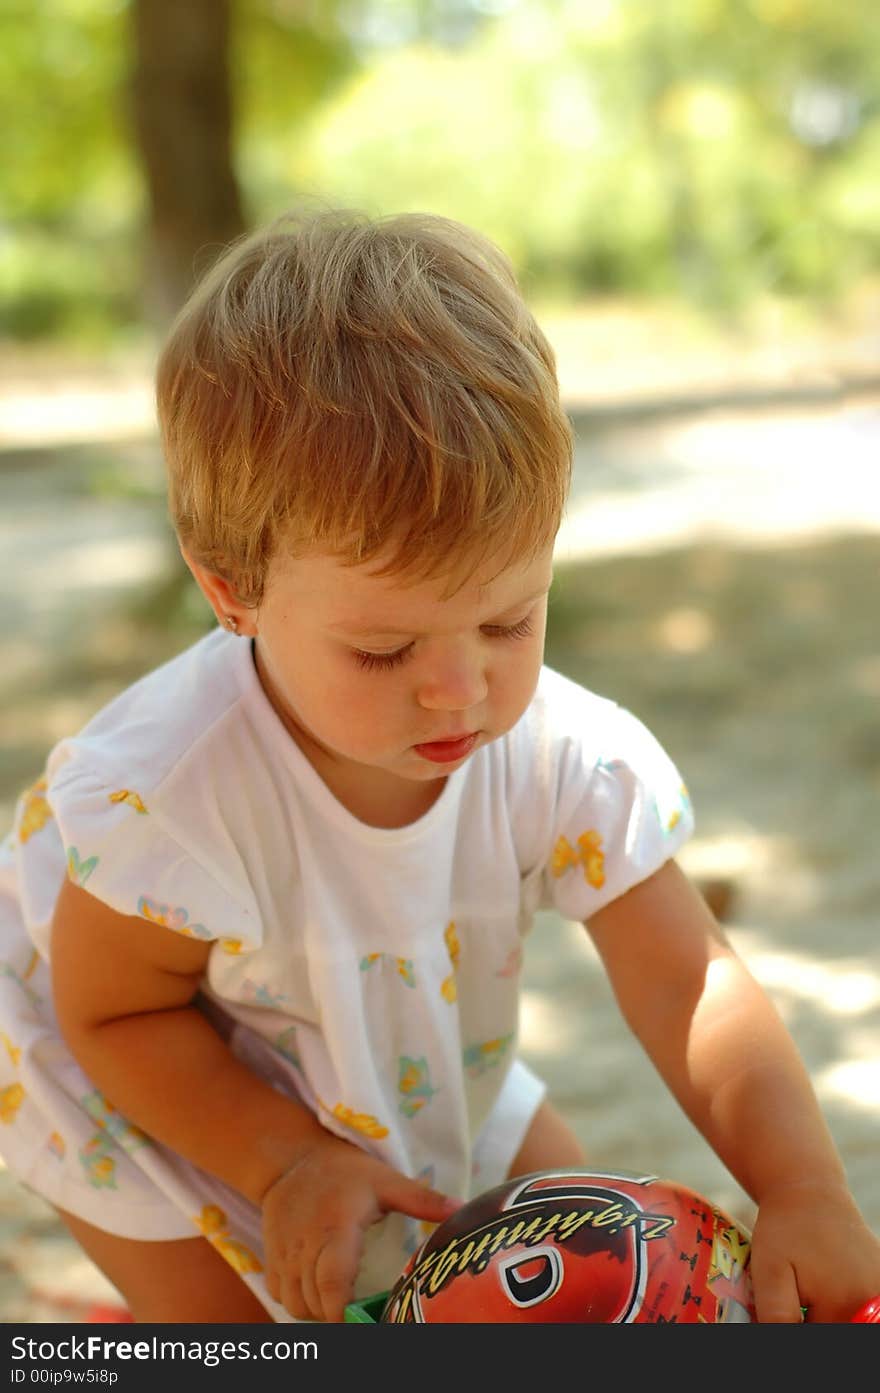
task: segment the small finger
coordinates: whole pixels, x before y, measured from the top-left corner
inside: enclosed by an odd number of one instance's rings
[[[294,1319],[308,1322],[321,1319],[320,1312],[314,1310],[304,1292],[302,1282],[299,1276],[286,1275],[282,1284],[282,1296],[281,1303]]]
[[[346,1305],[352,1300],[355,1282],[363,1246],[363,1236],[361,1230],[353,1228],[346,1231],[337,1230],[330,1234],[318,1256],[314,1271],[314,1278],[320,1307],[327,1322],[343,1322]]]
[[[755,1280],[754,1289],[756,1314],[759,1323],[800,1323],[804,1318],[794,1270],[788,1265],[761,1273],[761,1280]]]
[[[282,1288],[280,1275],[278,1269],[274,1265],[270,1266],[267,1264],[265,1272],[266,1285],[269,1296],[278,1303],[282,1303]]]
[[[319,1249],[317,1253],[303,1264],[300,1276],[304,1301],[311,1312],[310,1319],[320,1321],[332,1319],[327,1313],[326,1304],[318,1278],[318,1269],[321,1263],[323,1250]]]

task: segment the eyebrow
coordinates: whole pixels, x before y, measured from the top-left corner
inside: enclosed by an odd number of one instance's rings
[[[412,629],[402,629],[380,626],[375,623],[367,624],[344,622],[327,626],[331,632],[339,632],[352,637],[378,636],[391,638],[408,637],[418,637]],[[533,603],[550,592],[550,585],[509,606],[503,611],[502,615]],[[493,621],[484,621],[485,624]]]

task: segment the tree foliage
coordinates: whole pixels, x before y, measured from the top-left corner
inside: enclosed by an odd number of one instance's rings
[[[536,288],[564,292],[675,293],[725,310],[765,291],[831,298],[877,268],[880,203],[880,9],[875,0],[848,0],[843,22],[839,0],[479,0],[231,0],[230,74],[234,164],[245,222],[262,220],[304,194],[383,211],[420,207],[472,221],[502,243]],[[0,166],[0,304],[8,333],[44,332],[138,316],[142,241],[149,204],[127,97],[134,60],[131,0],[9,0],[0,11],[0,118],[15,135],[13,155]]]
[[[560,0],[522,0],[460,52],[425,43],[384,54],[323,113],[297,164],[297,178],[338,197],[377,208],[424,205],[476,222],[499,239],[536,283],[567,291],[598,289],[686,294],[702,303],[728,310],[758,291],[829,297],[877,266],[877,182],[870,174],[880,136],[880,8],[855,0],[842,26],[838,7],[825,0]]]

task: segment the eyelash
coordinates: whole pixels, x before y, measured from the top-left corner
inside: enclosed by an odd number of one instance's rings
[[[413,644],[411,643],[398,650],[385,654],[368,652],[361,650],[352,650],[358,667],[367,671],[387,671],[395,668],[405,662],[412,654]],[[533,632],[531,617],[526,617],[515,625],[507,626],[486,626],[483,631],[490,637],[516,640],[530,636]]]

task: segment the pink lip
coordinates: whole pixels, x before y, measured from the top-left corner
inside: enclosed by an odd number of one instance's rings
[[[454,762],[465,757],[472,751],[478,737],[477,732],[466,736],[445,740],[418,744],[413,747],[419,755],[433,762],[439,763]]]

